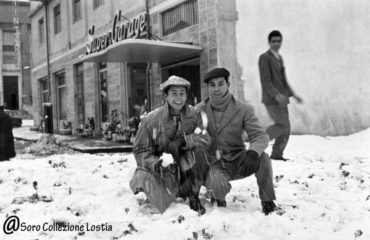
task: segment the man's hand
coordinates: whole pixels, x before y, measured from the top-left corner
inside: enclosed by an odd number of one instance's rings
[[[275,95],[275,98],[277,102],[278,102],[280,106],[284,107],[284,106],[288,105],[289,101],[289,98],[288,98],[282,94],[278,93],[280,94]]]
[[[185,139],[181,136],[179,137],[178,137],[172,141],[169,142],[167,146],[167,152],[172,153],[170,154],[175,154],[175,156],[177,156],[179,152],[185,144]]]
[[[162,159],[159,159],[158,161],[153,164],[152,170],[154,173],[162,176],[163,173],[167,171],[168,172],[174,173],[176,170],[176,166],[178,166],[174,163],[171,163],[167,165],[168,164],[164,164]]]
[[[258,153],[252,150],[248,150],[245,158],[239,161],[238,168],[235,175],[245,177],[253,174],[257,172],[259,167],[259,158]]]
[[[304,103],[303,102],[303,99],[300,97],[296,95],[294,95],[293,98],[300,104]]]
[[[159,175],[159,173],[160,175],[163,168],[162,164],[163,160],[161,159],[160,159],[154,163],[152,167],[152,171],[157,174]]]

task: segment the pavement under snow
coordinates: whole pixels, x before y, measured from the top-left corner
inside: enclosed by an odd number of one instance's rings
[[[7,216],[16,215],[27,225],[66,225],[85,225],[84,231],[19,231],[7,236],[0,230],[0,239],[182,239],[253,239],[258,240],[285,239],[344,239],[370,239],[370,130],[344,137],[292,136],[285,155],[293,160],[286,162],[273,161],[277,201],[281,209],[268,216],[262,215],[255,177],[232,182],[232,191],[227,197],[228,208],[220,208],[211,205],[207,199],[201,198],[208,212],[200,217],[183,202],[174,203],[162,216],[146,201],[143,194],[133,195],[129,187],[129,182],[136,165],[132,154],[97,154],[93,155],[77,153],[37,157],[31,154],[20,154],[10,162],[0,162],[0,222],[1,228]],[[108,231],[88,231],[86,223],[92,228],[102,224]]]

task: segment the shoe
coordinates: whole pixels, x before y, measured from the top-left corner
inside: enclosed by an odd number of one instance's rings
[[[261,202],[262,208],[263,211],[265,215],[271,214],[270,213],[275,211],[277,208],[274,202],[272,201],[263,201],[265,202]]]
[[[226,201],[227,200],[220,200],[213,198],[211,198],[211,202],[213,205],[216,201],[217,202],[217,206],[220,207],[226,207],[227,206]]]
[[[189,197],[189,205],[191,209],[199,213],[199,215],[203,215],[206,211],[206,209],[202,206],[200,201],[198,197],[194,195],[193,195]]]
[[[273,160],[286,161],[290,160],[287,158],[282,157],[284,156],[271,156],[269,157]]]

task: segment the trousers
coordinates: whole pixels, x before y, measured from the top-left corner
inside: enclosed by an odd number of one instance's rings
[[[265,105],[268,113],[274,122],[274,124],[265,129],[269,136],[270,140],[275,139],[275,141],[272,147],[272,151],[271,156],[274,157],[282,157],[290,136],[291,127],[289,117],[288,107],[281,107],[278,105]]]
[[[246,150],[242,150],[245,152],[233,161],[227,161],[221,158],[221,159],[217,161],[211,166],[205,181],[205,185],[212,197],[218,200],[225,200],[226,195],[230,192],[231,188],[230,181],[244,178],[249,176],[238,176],[236,175],[238,163],[240,161],[246,161]],[[260,163],[259,169],[255,173],[255,175],[259,189],[259,194],[261,201],[268,201],[276,199],[273,183],[273,174],[271,162],[269,156],[264,152],[259,159]]]

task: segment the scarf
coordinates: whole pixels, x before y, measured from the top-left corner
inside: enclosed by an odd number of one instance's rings
[[[231,101],[232,100],[232,96],[229,91],[223,96],[219,97],[214,97],[210,96],[210,102],[213,109],[219,112],[224,112],[226,109],[228,105]]]

